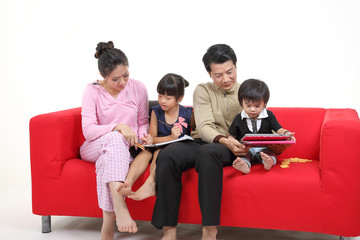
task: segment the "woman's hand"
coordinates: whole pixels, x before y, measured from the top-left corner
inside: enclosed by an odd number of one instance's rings
[[[119,125],[118,123],[114,129],[114,130],[118,130],[123,135],[124,139],[128,142],[130,146],[135,146],[135,149],[137,149],[138,145],[138,139],[136,134],[128,125],[119,123]]]
[[[173,128],[171,130],[171,136],[174,140],[178,138],[181,134],[181,129],[177,126],[173,126]]]
[[[245,156],[247,153],[250,147],[240,143],[240,142],[231,136],[226,137],[228,138],[220,138],[219,142],[222,144],[223,144],[232,151],[235,156]]]

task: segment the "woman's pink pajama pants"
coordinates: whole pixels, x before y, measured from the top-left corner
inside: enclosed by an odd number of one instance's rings
[[[123,135],[118,132],[110,132],[91,142],[85,141],[80,149],[80,154],[82,159],[89,162],[95,163],[96,169],[97,190],[99,207],[103,210],[113,212],[114,210],[112,197],[109,186],[109,182],[124,181],[128,172],[129,166],[133,159],[130,155],[129,149],[129,145],[123,137]]]

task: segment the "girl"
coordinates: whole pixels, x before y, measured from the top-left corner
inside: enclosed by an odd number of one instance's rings
[[[195,128],[195,124],[192,112],[192,107],[185,107],[179,104],[182,100],[184,96],[184,89],[190,84],[182,76],[175,74],[169,73],[162,78],[158,84],[157,88],[159,105],[151,108],[152,110],[149,130],[149,134],[153,137],[153,143],[160,143],[174,140],[182,136],[183,134],[190,135],[190,130]],[[142,200],[148,197],[155,195],[155,177],[156,159],[161,148],[154,150],[153,159],[150,166],[150,174],[146,181],[136,192],[131,192],[131,187],[141,174],[143,174],[147,167],[151,159],[152,155],[150,151],[146,150],[141,153],[134,159],[123,186],[119,186],[118,191],[123,194],[135,200]]]
[[[147,135],[148,125],[148,101],[147,92],[144,84],[139,81],[129,78],[128,61],[127,57],[121,50],[114,48],[113,42],[109,41],[109,43],[101,42],[97,45],[95,56],[98,60],[98,67],[100,75],[105,79],[88,84],[84,92],[82,102],[82,127],[85,140],[80,149],[80,155],[83,160],[95,163],[96,170],[97,193],[99,206],[103,211],[103,223],[101,231],[101,240],[114,239],[114,224],[115,216],[118,229],[121,232],[129,232],[133,233],[138,230],[136,224],[131,217],[128,210],[122,194],[115,190],[123,184],[129,168],[129,165],[133,159],[130,154],[129,147],[132,146],[138,147],[138,136],[141,136],[141,140],[146,143],[151,143],[152,137]]]

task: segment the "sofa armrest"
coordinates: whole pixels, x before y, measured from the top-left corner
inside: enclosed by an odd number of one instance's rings
[[[360,122],[359,117],[356,111],[352,109],[327,109],[321,131],[320,144],[320,173],[322,185],[322,190],[326,193],[334,193],[348,195],[352,193],[360,193],[360,178],[358,177],[360,172]],[[360,194],[355,194],[359,199]]]
[[[33,185],[35,180],[42,177],[54,179],[59,177],[61,172],[62,167],[67,160],[74,158],[79,158],[79,149],[84,139],[81,126],[81,108],[75,108],[66,110],[44,114],[36,116],[30,119],[30,150],[31,166]]]

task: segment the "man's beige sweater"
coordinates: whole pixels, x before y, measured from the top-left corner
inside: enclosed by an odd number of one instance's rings
[[[236,82],[232,88],[228,92],[218,87],[212,82],[207,82],[209,83],[200,84],[195,88],[193,96],[193,104],[196,127],[194,131],[190,134],[194,138],[200,138],[204,141],[210,143],[214,142],[214,138],[220,135],[226,136],[234,118],[242,109],[238,100],[238,91],[240,84]]]

